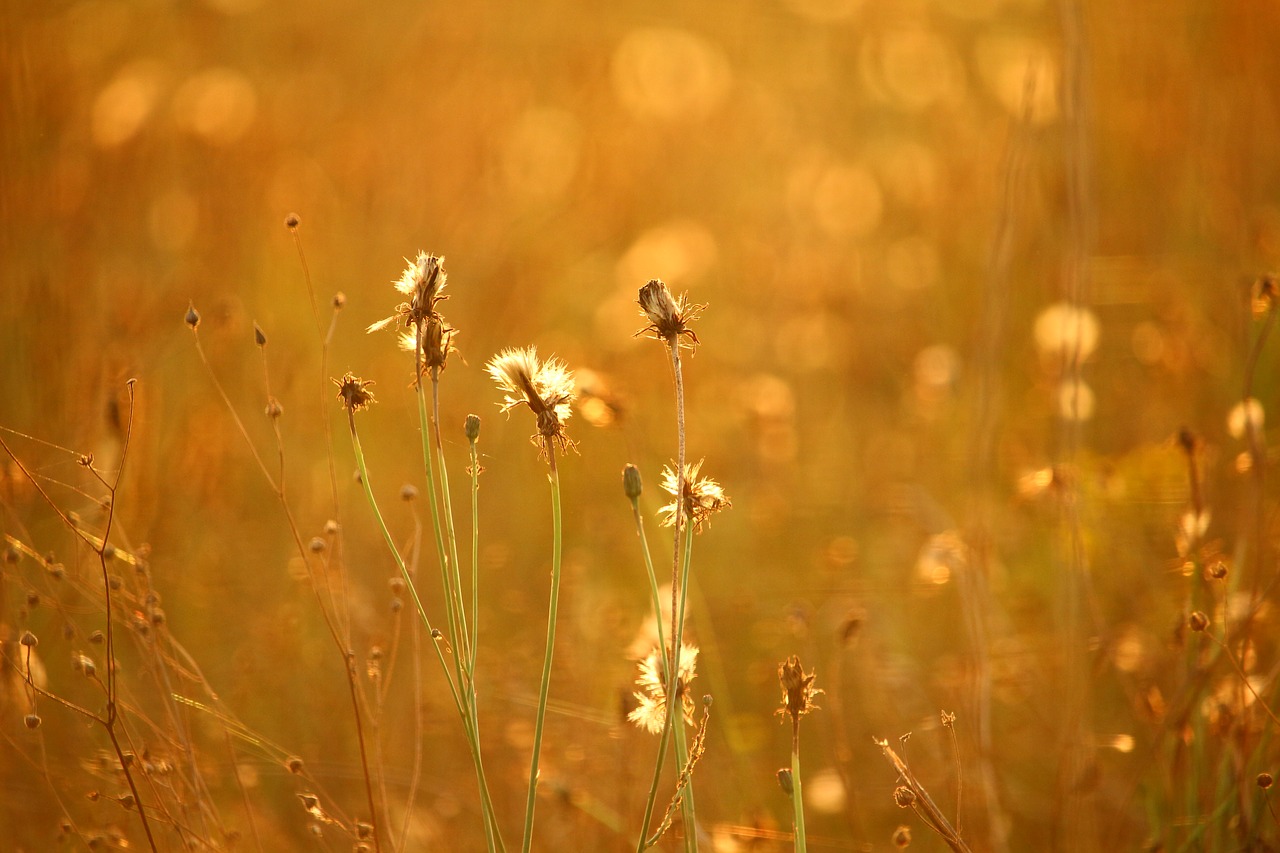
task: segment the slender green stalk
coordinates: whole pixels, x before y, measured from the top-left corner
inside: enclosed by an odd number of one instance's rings
[[[459,687],[450,671],[439,642],[433,642],[432,646],[446,677],[450,693],[463,724],[468,743],[477,772],[486,830],[486,839],[490,850],[505,850],[497,829],[496,818],[483,769],[479,742],[473,729],[470,703],[459,691]],[[353,449],[366,498],[410,593],[423,625],[435,640],[439,633],[432,625],[419,596],[411,574],[391,535],[373,494],[363,451],[355,425],[353,413],[348,412],[349,428]]]
[[[546,446],[549,465],[549,477],[552,489],[553,552],[552,565],[552,578],[549,607],[546,648],[536,720],[523,834],[522,852],[527,853],[531,848],[540,754],[553,658],[561,572],[562,524],[560,485],[554,442],[548,439]]]
[[[476,438],[469,436],[470,473],[471,481],[472,550],[471,555],[471,627],[472,631],[471,648],[471,670],[474,674],[478,645],[478,628],[479,548],[479,477],[480,469],[478,461],[477,443]]]
[[[638,507],[638,497],[631,497],[631,503],[638,536],[641,546],[648,578],[656,625],[660,667],[664,683],[667,679],[668,671],[667,666],[665,636],[659,590],[651,554],[644,531],[643,518]]]
[[[432,425],[438,458],[442,512],[449,548],[449,567],[452,571],[451,583],[454,591],[457,627],[459,633],[460,657],[470,679],[474,674],[468,665],[473,658],[470,648],[470,639],[460,577],[460,564],[456,532],[454,524],[450,490],[439,414],[439,367],[431,367],[432,389]]]
[[[797,853],[806,853],[807,847],[803,806],[799,743],[799,717],[793,719],[792,753],[791,760],[792,791],[791,796],[793,802],[794,820],[794,848]]]

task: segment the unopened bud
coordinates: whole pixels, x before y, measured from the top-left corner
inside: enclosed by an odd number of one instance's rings
[[[624,493],[628,499],[635,501],[642,494],[642,481],[639,469],[634,465],[629,463],[624,467],[623,478],[623,483]]]
[[[476,414],[468,414],[464,422],[464,433],[470,443],[475,443],[479,437],[481,425],[481,419]]]

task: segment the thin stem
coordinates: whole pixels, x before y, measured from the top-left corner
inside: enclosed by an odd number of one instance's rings
[[[683,843],[686,853],[693,853],[698,849],[696,821],[696,812],[694,804],[694,793],[690,779],[680,794],[681,813],[684,826]],[[691,768],[682,710],[678,711],[678,715],[673,731],[677,764],[679,768]],[[683,697],[677,697],[678,702],[683,706]]]
[[[792,784],[792,795],[794,818],[794,848],[797,853],[806,853],[807,847],[803,805],[799,742],[799,717],[793,717],[791,768]]]
[[[479,475],[480,471],[477,448],[475,439],[471,439],[469,443],[471,494],[472,547],[471,552],[471,628],[472,632],[471,645],[472,660],[469,666],[474,675],[478,645],[478,634],[479,544]]]
[[[552,577],[549,608],[546,647],[536,720],[523,834],[522,851],[528,853],[531,847],[540,755],[553,658],[561,572],[562,526],[560,487],[554,442],[548,439],[546,444],[552,493],[553,548],[552,563]]]

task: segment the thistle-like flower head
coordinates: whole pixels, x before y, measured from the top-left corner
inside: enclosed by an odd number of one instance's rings
[[[696,533],[708,526],[712,515],[733,505],[717,481],[699,475],[703,460],[685,465],[683,481],[678,477],[674,466],[663,467],[661,487],[677,499],[660,508],[659,512],[664,516],[662,524],[666,526],[674,526],[679,516],[683,515],[684,522],[692,521]]]
[[[642,315],[649,324],[635,334],[639,335],[649,333],[655,339],[664,341],[672,346],[685,346],[691,348],[699,342],[696,334],[687,325],[698,317],[705,305],[689,303],[687,294],[681,294],[678,298],[674,297],[665,283],[659,279],[653,279],[640,288],[638,299]]]
[[[422,325],[430,318],[437,315],[437,304],[447,297],[441,294],[446,285],[447,275],[444,269],[444,258],[420,251],[415,260],[410,261],[399,279],[392,284],[396,290],[407,297],[407,301],[400,303],[392,315],[370,325],[366,330],[370,333],[399,324],[411,329]],[[406,335],[410,349],[416,344],[416,335]],[[406,343],[402,337],[402,347]]]
[[[495,356],[487,366],[487,370],[504,394],[504,401],[499,407],[505,412],[524,404],[535,414],[538,430],[532,440],[545,451],[549,451],[555,442],[562,450],[573,446],[564,432],[564,424],[571,414],[571,404],[575,396],[573,376],[564,363],[553,357],[541,362],[538,358],[535,346],[523,349],[507,349]]]
[[[799,718],[817,708],[814,702],[815,697],[824,691],[813,686],[817,674],[805,672],[797,656],[792,655],[778,666],[779,679],[783,694],[781,705],[776,714],[792,717],[793,724],[798,725]]]
[[[664,726],[667,712],[666,697],[666,685],[662,676],[661,651],[655,648],[645,659],[639,662],[639,674],[635,682],[641,689],[633,693],[639,705],[628,714],[628,720],[650,733],[660,734]],[[676,693],[680,697],[684,721],[691,726],[694,721],[695,702],[687,687],[696,676],[696,663],[699,652],[698,647],[682,644],[679,674]]]
[[[333,383],[339,387],[338,398],[343,401],[344,406],[351,414],[366,408],[374,402],[374,394],[367,388],[375,383],[371,380],[363,380],[348,371],[341,380],[333,379]]]

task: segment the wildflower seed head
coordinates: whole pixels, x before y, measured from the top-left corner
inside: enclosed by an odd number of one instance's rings
[[[36,647],[40,641],[38,639],[31,631],[27,630],[22,633],[20,640],[20,644],[25,647],[32,648]]]
[[[36,713],[26,714],[24,718],[24,724],[27,729],[34,730],[40,727],[42,720]]]
[[[902,808],[907,808],[912,806],[916,800],[916,794],[912,789],[906,786],[900,786],[894,789],[893,795],[895,804]]]
[[[445,297],[441,295],[447,279],[443,266],[444,258],[420,251],[413,261],[407,261],[408,265],[400,277],[392,286],[408,300],[399,304],[392,315],[370,325],[366,331],[371,332],[398,325],[417,331],[433,316],[437,317],[436,306]],[[417,334],[410,336],[412,348],[418,346]]]
[[[733,505],[717,482],[709,478],[698,476],[704,460],[695,463],[686,464],[683,479],[677,476],[675,466],[665,466],[662,475],[662,488],[678,500],[659,508],[659,512],[664,516],[662,524],[666,526],[675,526],[679,517],[682,524],[692,520],[695,532],[700,532],[708,526],[712,515]]]
[[[1193,611],[1188,618],[1188,627],[1194,632],[1203,632],[1208,628],[1210,621],[1207,615],[1202,611]]]
[[[253,324],[255,344],[260,348],[265,347],[267,340],[265,333],[256,320]]]
[[[191,303],[185,315],[184,319],[187,325],[194,331],[196,330],[200,322],[200,314],[194,307],[193,303]]]
[[[1268,772],[1263,772],[1258,774],[1255,781],[1258,788],[1265,790],[1270,788],[1274,782],[1274,778],[1272,774]]]
[[[477,441],[480,434],[481,426],[481,421],[480,417],[474,414],[468,414],[464,421],[464,433],[469,442],[473,444]]]
[[[892,838],[892,842],[897,849],[904,849],[910,845],[912,839],[910,826],[901,825],[895,829]]]
[[[290,212],[286,217],[284,221],[285,227],[291,231],[296,230],[300,224],[300,217],[295,213]]]
[[[797,656],[792,655],[778,666],[779,679],[783,694],[781,706],[777,713],[784,716],[790,716],[797,726],[800,718],[818,707],[814,703],[815,697],[823,692],[813,686],[817,674],[805,672]]]
[[[458,331],[449,325],[437,314],[433,314],[426,319],[422,327],[422,351],[423,365],[428,368],[444,369],[449,353],[454,352],[453,341]]]
[[[374,394],[367,389],[375,382],[371,380],[363,380],[348,371],[341,380],[332,380],[339,388],[338,397],[343,403],[348,412],[352,414],[366,408],[374,402]]]
[[[623,485],[624,493],[628,499],[634,501],[638,499],[642,492],[642,479],[639,470],[635,465],[629,463],[624,467],[623,476]]]
[[[665,283],[657,278],[640,287],[638,301],[642,315],[649,324],[636,334],[649,334],[655,339],[664,341],[671,346],[693,346],[700,342],[688,324],[698,317],[705,306],[690,304],[686,293],[677,298],[673,296]]]
[[[662,651],[655,648],[645,659],[639,662],[639,673],[635,682],[641,689],[633,694],[639,703],[628,715],[628,720],[652,734],[660,734],[664,728],[667,714],[666,691],[667,686],[663,678]],[[687,688],[696,676],[696,664],[699,652],[697,647],[682,644],[676,693],[680,698],[684,721],[691,726],[694,721],[694,701]]]
[[[546,452],[556,444],[563,450],[574,446],[564,433],[564,424],[571,415],[571,404],[575,397],[573,376],[564,363],[555,358],[540,361],[535,346],[524,349],[507,349],[495,356],[487,366],[487,370],[504,395],[500,409],[505,412],[524,404],[535,414],[537,429],[532,441]]]
[[[776,777],[781,788],[788,797],[792,796],[794,791],[794,783],[792,773],[789,768],[781,768],[776,773]]]

